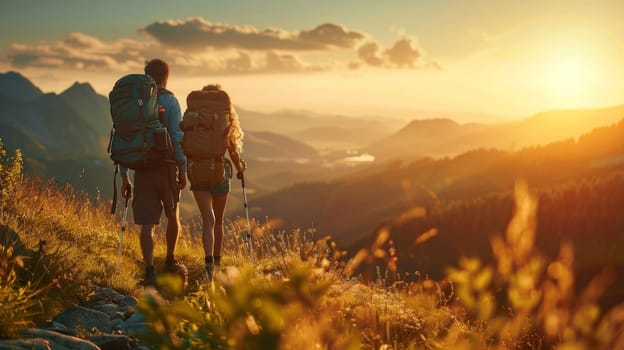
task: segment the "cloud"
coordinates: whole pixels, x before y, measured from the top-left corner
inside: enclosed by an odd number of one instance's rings
[[[389,48],[382,50],[379,44],[373,41],[369,41],[360,46],[357,51],[359,61],[350,62],[348,66],[351,69],[358,69],[364,66],[382,67],[387,69],[398,68],[412,68],[441,70],[441,66],[436,62],[424,62],[424,52],[413,44],[414,39],[405,36],[398,40]]]
[[[35,45],[13,44],[9,46],[8,60],[15,67],[65,68],[83,70],[101,70],[112,71],[125,70],[143,65],[142,55],[148,52],[154,52],[154,47],[142,42],[120,39],[111,43],[105,43],[97,38],[81,33],[71,33],[62,40]]]
[[[65,46],[77,49],[106,49],[106,44],[94,37],[78,32],[74,32],[69,34],[63,41]]]
[[[391,48],[386,50],[383,54],[388,58],[388,62],[400,68],[403,67],[414,67],[416,63],[422,55],[417,49],[412,46],[411,40],[407,38],[403,38],[395,43]]]
[[[281,73],[299,73],[329,70],[329,67],[311,64],[304,62],[294,54],[285,54],[272,51],[264,53],[252,53],[240,52],[230,56],[223,54],[217,56],[213,55],[206,55],[201,58],[191,61],[187,60],[183,61],[175,61],[176,65],[176,72],[188,75],[210,74],[215,75],[248,74]]]
[[[172,64],[172,68],[176,73],[189,75],[208,74],[219,75],[240,74],[279,73],[310,72],[329,69],[318,64],[307,63],[295,55],[270,51],[252,52],[225,50],[214,53],[190,53],[184,50],[168,50],[155,41],[144,42],[127,39],[120,39],[110,42],[106,42],[94,37],[81,33],[72,33],[60,40],[36,45],[12,44],[9,48],[8,60],[11,65],[18,68],[30,67],[56,69],[72,69],[86,71],[108,71],[113,72],[142,71],[145,61],[155,57],[159,57]]]
[[[243,52],[239,52],[239,57],[230,58],[226,60],[226,69],[227,71],[244,73],[249,71],[253,68],[251,57],[247,54]]]
[[[265,68],[269,71],[276,71],[293,72],[302,71],[303,65],[299,62],[295,56],[291,55],[281,55],[274,52],[268,52],[266,55],[266,64]]]
[[[265,65],[258,70],[258,72],[302,72],[325,71],[330,68],[319,65],[311,65],[302,63],[295,55],[289,54],[279,54],[275,52],[267,52],[265,60]]]
[[[304,51],[317,50],[328,50],[336,48],[354,48],[366,35],[355,31],[351,31],[340,25],[332,23],[324,23],[312,29],[292,32],[277,28],[258,29],[253,26],[239,26],[227,24],[210,22],[200,17],[194,17],[181,20],[163,20],[152,23],[140,29],[140,32],[148,35],[164,45],[175,48],[202,50],[213,49],[272,50]]]
[[[368,42],[359,47],[358,52],[358,57],[363,61],[368,64],[372,66],[381,66],[383,63],[383,59],[379,55],[380,49],[378,44],[374,42]]]
[[[323,43],[326,47],[345,48],[352,48],[365,37],[363,34],[345,29],[345,27],[332,23],[326,23],[320,25],[309,31],[301,31],[298,35],[299,39],[305,42]]]
[[[326,71],[342,67],[353,69],[376,67],[385,69],[410,68],[440,69],[437,63],[424,61],[424,51],[415,45],[415,39],[405,36],[386,49],[364,34],[334,23],[325,23],[308,30],[291,31],[275,28],[259,30],[251,26],[237,26],[209,22],[201,18],[191,18],[183,20],[169,20],[155,22],[139,30],[148,34],[141,40],[122,38],[107,40],[79,32],[69,34],[57,40],[44,41],[33,45],[18,43],[9,45],[6,56],[8,63],[17,68],[33,67],[38,68],[112,72],[141,72],[146,60],[157,57],[169,62],[175,74],[192,75],[218,75],[309,72]],[[356,60],[344,61],[348,54],[355,55]]]

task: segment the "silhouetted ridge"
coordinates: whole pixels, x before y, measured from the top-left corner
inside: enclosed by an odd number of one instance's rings
[[[448,119],[438,119],[416,120],[411,122],[402,129],[378,142],[374,143],[365,150],[375,156],[377,160],[385,160],[400,159],[413,160],[425,157],[436,157],[453,156],[472,149],[489,148],[512,150],[532,145],[544,145],[557,140],[576,137],[589,130],[616,122],[624,116],[624,105],[606,108],[592,109],[557,110],[539,113],[528,118],[501,123],[487,124],[458,124]]]
[[[97,94],[93,88],[89,83],[74,82],[74,84],[59,95],[64,96],[68,96],[74,98],[74,97],[78,98],[87,96]]]
[[[58,96],[74,109],[81,118],[90,125],[92,129],[96,132],[101,140],[107,141],[111,126],[111,119],[109,111],[109,103],[106,97],[98,94],[89,83],[82,83],[76,82]]]
[[[22,102],[28,101],[42,95],[42,91],[29,80],[17,72],[11,71],[6,73],[0,73],[0,95],[5,95],[17,101]]]
[[[352,244],[362,237],[374,233],[376,227],[416,206],[435,208],[441,203],[449,203],[462,200],[468,203],[474,198],[510,190],[517,178],[526,178],[534,187],[545,188],[582,179],[608,175],[612,172],[624,172],[624,143],[620,141],[624,131],[624,119],[615,124],[598,128],[580,135],[577,139],[569,138],[540,146],[531,146],[515,152],[495,149],[478,149],[462,153],[457,156],[438,159],[427,158],[410,162],[381,163],[353,174],[330,181],[301,183],[254,199],[255,216],[283,219],[288,226],[299,227],[314,222],[318,232],[328,232],[338,244]],[[490,221],[485,213],[470,220]],[[414,240],[414,233],[423,233],[428,227],[421,231],[412,229],[410,238]],[[371,204],[371,198],[381,198],[376,205]],[[508,221],[507,217],[500,221],[504,226]]]
[[[246,156],[250,157],[265,158],[314,158],[319,156],[318,151],[304,143],[295,140],[286,136],[268,132],[255,132],[251,131],[245,133],[245,144],[246,142],[245,152]]]
[[[435,136],[431,133],[444,133],[460,127],[458,123],[450,119],[442,118],[438,118],[434,119],[413,120],[396,134],[412,133],[412,136]]]

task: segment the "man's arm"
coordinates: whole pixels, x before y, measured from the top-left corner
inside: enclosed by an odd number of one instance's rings
[[[177,100],[173,95],[162,95],[165,100],[163,104],[165,108],[165,113],[168,131],[169,131],[173,145],[174,157],[178,167],[178,188],[183,189],[186,185],[186,157],[183,151],[182,144],[183,133],[179,125],[181,121],[181,109]]]
[[[128,168],[120,164],[119,163],[119,167],[120,175],[123,181],[121,192],[123,197],[129,199],[132,197],[131,186],[131,182],[128,173]]]
[[[180,106],[176,98],[172,95],[161,95],[164,101],[165,113],[168,131],[169,131],[173,145],[174,153],[174,158],[181,172],[186,172],[186,157],[182,148],[182,143],[183,133],[179,125],[181,121],[181,111]]]

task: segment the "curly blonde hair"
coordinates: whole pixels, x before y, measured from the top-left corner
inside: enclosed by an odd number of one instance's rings
[[[202,90],[205,91],[219,91],[223,93],[227,97],[227,101],[230,106],[230,116],[231,126],[229,130],[230,145],[234,147],[237,153],[242,153],[244,132],[243,132],[239,121],[238,116],[231,102],[229,95],[221,88],[220,84],[211,84],[203,87]]]

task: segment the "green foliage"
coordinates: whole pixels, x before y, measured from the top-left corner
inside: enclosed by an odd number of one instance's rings
[[[6,220],[5,216],[7,212],[14,208],[15,202],[15,196],[21,181],[23,163],[21,151],[17,150],[13,156],[8,155],[0,138],[0,217],[1,223]]]
[[[78,193],[70,187],[60,188],[52,181],[44,183],[37,179],[22,176],[22,159],[19,150],[10,157],[0,142],[0,249],[0,261],[4,261],[2,266],[3,276],[0,286],[3,294],[0,303],[9,310],[1,321],[11,326],[7,328],[3,326],[0,337],[15,335],[18,329],[43,323],[53,317],[61,310],[82,300],[88,292],[89,282],[111,280],[113,269],[109,267],[107,272],[100,271],[115,263],[100,252],[110,250],[106,232],[110,232],[109,226],[114,223],[105,213],[103,203],[94,206],[83,193]]]
[[[139,310],[145,314],[151,331],[141,337],[143,341],[163,349],[167,348],[220,349],[232,348],[239,349],[280,349],[309,348],[309,344],[316,344],[322,348],[357,349],[357,338],[338,331],[343,329],[323,305],[325,297],[331,285],[315,268],[301,261],[293,261],[287,265],[287,277],[279,279],[257,276],[251,268],[230,268],[217,274],[217,282],[204,285],[196,292],[185,297],[168,302],[156,294],[149,293],[141,301]],[[176,280],[161,280],[159,281],[169,285],[175,291]]]
[[[573,248],[568,242],[561,246],[559,257],[550,262],[534,247],[537,216],[537,196],[529,191],[524,181],[516,185],[515,202],[515,214],[508,226],[505,237],[492,237],[492,246],[496,264],[492,266],[483,265],[478,258],[462,258],[459,268],[448,269],[448,277],[456,284],[458,304],[466,310],[470,318],[482,327],[486,342],[494,348],[524,348],[601,349],[614,348],[619,340],[613,330],[622,328],[622,306],[618,306],[608,313],[601,314],[598,304],[598,299],[613,279],[612,271],[606,270],[594,278],[579,297],[574,295]],[[494,291],[504,291],[499,293],[498,302]]]
[[[43,290],[35,286],[29,281],[23,282],[19,273],[23,271],[25,266],[23,257],[15,253],[16,239],[15,234],[7,228],[7,223],[15,208],[15,200],[21,184],[22,159],[19,150],[14,155],[9,157],[0,139],[0,316],[0,338],[13,336],[20,330],[33,324],[32,318],[40,312],[38,300]]]
[[[39,299],[44,291],[44,288],[38,288],[29,282],[24,284],[19,281],[18,272],[24,268],[24,261],[21,256],[15,255],[13,246],[8,246],[0,243],[0,314],[3,315],[0,319],[0,338],[6,338],[16,335],[20,330],[34,325],[33,318],[41,312],[39,303]]]

